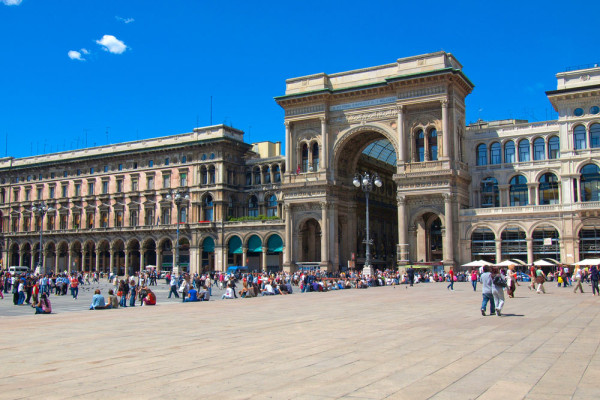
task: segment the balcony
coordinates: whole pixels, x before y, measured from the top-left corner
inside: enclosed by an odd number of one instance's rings
[[[600,201],[596,202],[574,203],[569,204],[539,205],[533,205],[513,207],[476,208],[470,209],[460,210],[460,217],[474,217],[496,215],[508,215],[513,214],[517,215],[530,214],[555,213],[564,212],[572,212],[592,210],[600,210]]]

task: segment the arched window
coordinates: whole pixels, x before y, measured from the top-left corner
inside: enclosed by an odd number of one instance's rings
[[[201,178],[200,180],[201,184],[207,184],[208,182],[208,173],[206,168],[204,167],[202,167],[201,170]]]
[[[527,243],[525,231],[517,227],[508,227],[501,233],[501,255],[502,259],[519,259],[526,262],[527,260]]]
[[[509,141],[505,144],[504,157],[504,163],[514,163],[516,162],[515,151],[515,145],[513,141]]]
[[[579,256],[580,260],[587,258],[596,258],[600,257],[600,227],[596,226],[586,226],[580,230],[578,235],[579,239]]]
[[[536,138],[538,139],[535,139],[533,144],[534,152],[534,160],[544,160],[545,158],[545,144],[544,139],[540,138]]]
[[[471,258],[474,260],[478,260],[482,259],[496,264],[496,247],[495,236],[492,230],[488,228],[476,228],[471,236]]]
[[[490,164],[501,164],[501,146],[499,142],[495,142],[491,145],[490,150]]]
[[[600,147],[600,124],[596,123],[591,125],[590,130],[590,147],[592,148],[596,148]]]
[[[492,177],[489,177],[481,181],[481,208],[499,207],[499,194],[498,183],[496,179]]]
[[[204,198],[203,205],[204,217],[203,221],[213,221],[213,199],[211,195],[206,195]]]
[[[424,138],[424,134],[423,130],[419,130],[416,134],[416,151],[417,161],[422,163],[425,159],[425,149]]]
[[[539,197],[540,205],[559,204],[559,189],[558,180],[555,174],[551,173],[546,173],[540,177],[539,184]]]
[[[308,170],[309,157],[308,146],[307,144],[303,144],[302,149],[302,172],[307,172]]]
[[[260,167],[256,167],[254,170],[254,184],[257,185],[261,184],[261,174]]]
[[[314,143],[312,146],[312,153],[313,161],[312,168],[313,166],[313,171],[318,171],[319,169],[319,147],[318,143]]]
[[[278,165],[276,165],[273,167],[274,177],[274,182],[277,183],[281,181],[281,173],[280,169]]]
[[[598,167],[594,164],[586,164],[581,170],[580,186],[581,198],[581,202],[600,201],[600,172]]]
[[[215,168],[214,166],[210,166],[208,172],[209,178],[209,182],[210,184],[214,184],[215,182]]]
[[[574,128],[573,140],[574,138],[574,149],[576,150],[585,149],[586,147],[586,130],[584,126],[580,125],[579,125]]]
[[[436,129],[432,129],[429,133],[429,138],[428,136],[429,144],[430,160],[434,161],[438,160],[438,142],[437,133]]]
[[[256,196],[252,195],[249,199],[248,206],[248,216],[253,217],[258,217],[259,213],[258,201]]]
[[[560,144],[559,137],[557,136],[553,136],[549,139],[548,144],[548,158],[551,159],[558,159],[560,156]]]
[[[267,198],[267,217],[276,217],[278,214],[277,205],[278,207],[277,200],[277,199],[275,195],[269,195]]]
[[[250,186],[252,183],[252,175],[251,171],[246,171],[246,186]]]
[[[524,139],[519,142],[518,146],[519,150],[519,162],[525,162],[530,161],[530,147],[529,140],[525,139]]]
[[[487,148],[485,144],[480,144],[477,148],[477,161],[476,165],[480,166],[487,165]]]
[[[267,184],[271,183],[271,170],[269,166],[266,166],[264,169],[264,176],[263,181],[266,185]]]
[[[524,206],[528,205],[528,192],[527,181],[525,177],[521,175],[517,175],[510,180],[510,191],[509,189],[510,206]]]

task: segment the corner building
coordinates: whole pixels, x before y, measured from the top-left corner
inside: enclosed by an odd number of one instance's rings
[[[359,268],[365,261],[366,213],[365,194],[351,184],[356,173],[377,173],[384,184],[370,193],[369,212],[372,263],[381,269],[418,261],[443,263],[446,268],[482,258],[494,262],[517,258],[529,263],[544,257],[567,263],[600,255],[600,175],[597,161],[600,150],[600,68],[592,67],[558,74],[558,89],[546,93],[559,116],[559,120],[534,123],[517,120],[465,123],[465,99],[474,87],[452,54],[441,52],[400,59],[390,64],[334,74],[316,74],[287,80],[285,94],[275,99],[285,111],[285,157],[281,156],[280,142],[244,143],[242,131],[221,125],[196,129],[191,133],[19,159],[0,159],[0,207],[2,226],[2,255],[4,265],[37,265],[40,254],[39,235],[43,226],[42,259],[46,270],[99,270],[132,273],[152,264],[162,269],[173,268],[179,236],[179,266],[190,271],[223,270],[230,265],[248,265],[250,269],[345,268],[353,258]],[[32,206],[41,200],[53,208],[44,215],[34,213]],[[187,194],[179,204],[172,201],[173,190]]]

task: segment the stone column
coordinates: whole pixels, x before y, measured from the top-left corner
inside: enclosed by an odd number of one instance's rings
[[[581,199],[580,182],[580,179],[578,178],[574,178],[575,185],[574,189],[573,198],[574,201],[573,202],[579,202],[583,201]]]
[[[404,120],[404,116],[405,106],[397,106],[398,115],[397,116],[397,128],[398,136],[397,134],[398,146],[398,153],[397,164],[402,166],[405,162],[406,157],[405,154],[405,143]]]
[[[510,185],[499,185],[500,203],[500,207],[506,207],[510,206],[509,195],[509,191]]]
[[[36,262],[35,264],[34,252],[32,251],[30,255],[30,264],[32,268],[30,269],[35,270]],[[40,267],[40,273],[44,273],[43,272]]]
[[[244,246],[242,248],[242,255],[243,259],[242,262],[242,266],[247,266],[247,254],[248,248]]]
[[[145,267],[145,251],[143,247],[140,247],[140,271],[144,265]],[[158,271],[158,268],[157,269]]]
[[[109,271],[111,272],[115,272],[113,273],[118,274],[118,268],[117,271],[114,267],[114,250],[112,246],[111,246],[109,250],[110,257],[109,266]]]
[[[73,254],[71,248],[68,248],[68,253],[67,270],[70,272],[72,268],[72,258]]]
[[[536,189],[538,184],[534,182],[532,183],[527,183],[528,191],[528,204],[531,205],[535,205],[539,204],[537,200],[537,193]]]
[[[263,271],[266,271],[267,269],[267,247],[264,246],[261,248],[262,252],[261,267]]]
[[[292,143],[291,137],[290,122],[286,121],[284,122],[285,128],[285,153],[286,151],[285,158],[286,166],[287,166],[286,170],[286,174],[290,174],[292,170],[292,166],[291,168],[293,162],[292,157],[292,150],[291,141]]]
[[[283,260],[284,266],[290,267],[292,259],[291,254],[292,243],[292,239],[291,235],[292,227],[291,208],[289,204],[284,204],[284,215],[283,215],[285,226],[285,234],[283,254]]]
[[[454,266],[454,248],[453,225],[453,212],[452,195],[447,193],[443,194],[445,207],[445,232],[444,255],[444,259],[448,265]]]
[[[333,271],[337,271],[340,265],[339,248],[338,230],[337,207],[333,202],[329,202],[327,207],[328,211],[328,222],[329,236],[331,245],[329,245],[329,261]]]
[[[274,176],[273,165],[269,165],[269,169],[270,179],[271,184],[275,183],[274,182]]]
[[[95,267],[97,272],[99,273],[100,271],[100,250],[96,249],[95,254],[96,252],[96,260]]]
[[[450,133],[448,117],[448,101],[449,100],[445,99],[441,101],[442,113],[442,118],[443,140],[443,159],[450,159],[451,157]]]
[[[58,249],[56,249],[55,256],[55,270],[58,274],[59,270],[59,254]]]
[[[473,189],[473,200],[472,198],[473,204],[473,208],[477,208],[481,207],[481,197],[480,190],[478,189]]]
[[[496,238],[495,241],[495,247],[496,259],[496,263],[499,263],[503,261],[502,258],[502,254],[501,250],[502,242],[501,238]]]
[[[406,221],[406,213],[405,209],[406,201],[406,197],[403,195],[397,194],[398,220],[398,248],[397,255],[398,259],[397,261],[398,265],[404,265],[408,262],[409,256],[409,246],[407,237],[408,233]]]
[[[130,251],[127,249],[125,249],[125,261],[124,270],[124,274],[127,275],[129,274],[129,259]],[[140,270],[141,272],[141,267]]]
[[[322,168],[326,171],[328,170],[329,166],[328,162],[329,158],[329,145],[328,134],[326,130],[326,117],[320,118],[321,124],[322,149],[322,157],[321,155],[322,163]]]
[[[329,254],[329,232],[327,210],[328,202],[321,202],[320,204],[322,213],[321,218],[321,265],[327,267],[329,264],[330,259]]]
[[[532,259],[534,258],[533,253],[533,238],[526,238],[527,248],[527,264],[531,265],[532,264],[534,260]]]
[[[87,265],[86,260],[88,253],[87,251],[83,250],[82,253],[82,260],[81,265],[82,271],[85,271],[89,270],[88,266]]]

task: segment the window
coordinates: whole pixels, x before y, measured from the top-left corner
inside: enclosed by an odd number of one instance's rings
[[[434,161],[438,160],[438,137],[436,129],[432,129],[429,133],[429,139],[428,137],[429,142],[429,146],[430,160]]]
[[[581,202],[600,201],[600,171],[598,167],[594,164],[586,164],[581,170],[580,186],[581,198]]]
[[[147,190],[153,190],[154,188],[154,177],[147,177]]]
[[[79,169],[77,169],[76,175],[79,176],[81,175],[81,170]],[[41,180],[41,176],[40,174],[40,178]]]
[[[551,159],[558,159],[560,156],[560,146],[559,137],[557,136],[553,136],[549,139],[548,144],[548,158]]]
[[[250,186],[252,181],[252,175],[250,171],[247,171],[246,174],[246,186]]]
[[[131,209],[130,214],[129,226],[134,227],[138,226],[139,219],[138,212],[137,210],[132,210]]]
[[[277,165],[273,167],[274,177],[274,182],[277,183],[281,181],[281,176],[280,169],[278,165]]]
[[[139,185],[138,180],[137,178],[133,178],[131,181],[131,190],[134,191],[134,192],[139,190]]]
[[[530,161],[530,147],[528,139],[524,139],[519,142],[518,146],[519,150],[519,162],[525,162]]]
[[[102,194],[108,194],[109,190],[109,182],[107,180],[103,180],[102,183],[102,190],[101,188]]]
[[[49,187],[49,197],[50,199],[54,199],[55,197],[55,188],[56,187],[53,186]]]
[[[101,211],[100,214],[100,227],[103,228],[107,228],[108,226],[108,211]]]
[[[95,217],[93,212],[89,212],[86,214],[87,228],[89,229],[93,229],[95,225],[94,217],[95,219]]]
[[[12,232],[18,232],[19,224],[19,217],[17,216],[13,216],[12,219],[12,226],[11,228]]]
[[[55,174],[53,171],[50,175],[51,179],[54,179],[55,178]],[[18,180],[17,181],[18,183]]]
[[[586,147],[586,130],[584,126],[580,125],[579,125],[574,128],[574,146],[575,150],[579,150],[587,148]]]
[[[594,115],[600,113],[600,107],[598,106],[593,106],[591,107],[589,112]]]
[[[302,163],[301,167],[301,171],[305,173],[306,172],[308,171],[309,154],[308,149],[308,145],[303,143],[302,147],[301,158]]]
[[[54,230],[55,226],[55,216],[53,215],[47,215],[47,229],[50,230]]]
[[[162,208],[161,221],[162,224],[171,224],[171,212],[170,208]]]
[[[170,174],[163,174],[163,188],[169,188],[171,187],[170,180]]]
[[[269,166],[266,166],[264,169],[264,174],[263,181],[266,185],[267,184],[271,183],[271,170]]]
[[[167,166],[170,164],[170,160],[168,156],[166,159],[165,157],[164,165]]]
[[[184,156],[182,156],[181,161],[182,164],[185,164],[187,162],[187,158],[184,154]]]
[[[37,189],[37,200],[42,200],[42,197],[43,189],[39,187]]]
[[[115,211],[115,217],[114,226],[117,227],[122,227],[123,225],[123,211]]]
[[[213,221],[213,199],[211,195],[206,195],[203,202],[203,214],[204,212],[203,219],[205,221]]]
[[[145,215],[144,224],[147,225],[154,225],[154,209],[148,208],[146,208],[145,211]]]
[[[109,166],[107,165],[106,164],[103,168],[103,169],[105,173],[109,172]]]
[[[555,174],[551,173],[546,173],[540,177],[539,183],[539,199],[540,205],[559,204],[559,189],[558,180]]]
[[[539,138],[535,139],[533,144],[534,152],[534,160],[544,160],[545,158],[545,143],[543,139],[542,138]]]
[[[416,136],[416,152],[417,161],[422,163],[425,159],[425,152],[424,137],[424,133],[422,130],[418,130]]]
[[[135,162],[133,164],[133,169],[137,169],[138,168],[138,164],[139,163]]]
[[[179,211],[179,223],[187,223],[187,207],[183,206],[182,206]]]
[[[14,189],[13,192],[13,200],[14,202],[18,202],[19,200],[19,189]]]
[[[62,185],[61,187],[62,197],[64,198],[68,197],[68,186],[66,185]]]
[[[267,217],[276,217],[278,214],[277,205],[278,207],[277,200],[277,199],[275,195],[269,195],[267,198]]]
[[[581,108],[576,108],[574,111],[574,115],[578,117],[582,116],[584,114],[584,110]]]
[[[501,146],[499,142],[495,142],[491,145],[490,150],[490,164],[501,164]]]
[[[184,187],[187,186],[187,173],[183,172],[181,172],[180,175],[180,187]]]
[[[116,192],[118,193],[122,193],[123,191],[123,181],[122,179],[118,179],[117,181],[116,179]]]
[[[258,217],[258,201],[256,196],[252,196],[249,198],[248,207],[248,216],[253,217]]]
[[[254,170],[254,184],[256,185],[260,185],[261,183],[261,176],[260,167],[256,167]]]
[[[25,201],[30,201],[31,188],[30,190],[28,187],[25,191]]]
[[[93,174],[94,172],[94,167],[91,167],[90,170],[90,174]]]
[[[123,169],[123,164],[118,164],[118,171],[122,171]]]
[[[59,229],[64,230],[68,229],[68,215],[64,214],[61,214],[60,216]]]
[[[481,208],[499,207],[499,194],[498,183],[496,179],[492,177],[489,177],[481,181]]]
[[[596,123],[591,125],[590,130],[590,147],[592,148],[596,148],[600,147],[600,124]]]
[[[513,141],[510,141],[505,144],[505,152],[504,163],[514,163],[516,162],[515,153],[515,145]]]
[[[487,148],[485,144],[481,144],[477,146],[477,160],[476,165],[481,166],[487,165]]]
[[[234,196],[230,196],[229,198],[228,205],[228,217],[235,217],[235,200]]]
[[[215,168],[214,166],[210,166],[208,172],[209,183],[212,184],[216,183],[215,182]]]
[[[200,182],[201,184],[206,185],[208,182],[208,172],[206,168],[204,167],[201,168],[201,173]]]
[[[73,229],[79,229],[80,227],[80,218],[81,218],[80,214],[73,214]]]
[[[510,197],[510,206],[524,206],[528,205],[528,193],[527,182],[525,178],[521,175],[517,175],[510,180],[509,199]]]
[[[27,232],[30,231],[31,223],[30,217],[24,215],[23,218],[23,231]]]
[[[88,182],[88,195],[94,195],[95,189],[94,191],[95,187],[94,182]]]
[[[81,185],[80,183],[76,183],[74,186],[74,196],[77,197],[81,195]]]
[[[149,160],[148,165],[148,167],[153,167],[154,165],[153,160]]]
[[[63,177],[68,177],[68,172],[66,171],[63,172]],[[28,181],[30,180],[31,176],[28,176]]]
[[[312,168],[313,166],[313,171],[318,171],[319,169],[319,147],[318,143],[314,143],[312,146],[312,153],[313,161]],[[267,183],[271,182],[269,181],[270,182],[265,182]]]
[[[43,179],[43,174],[39,174],[39,175],[38,179],[41,180]]]

